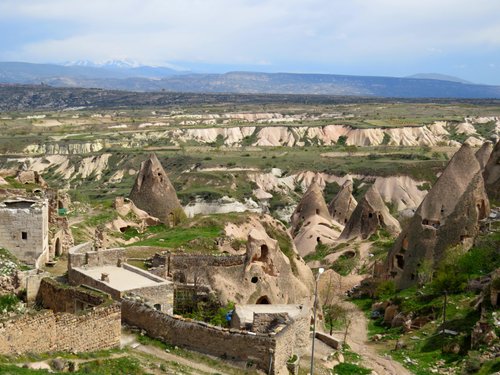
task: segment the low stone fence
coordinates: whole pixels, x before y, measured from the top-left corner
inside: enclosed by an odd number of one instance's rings
[[[57,351],[67,351],[76,352],[100,350],[119,346],[121,334],[121,313],[119,304],[113,302],[104,295],[99,296],[97,292],[91,292],[86,296],[85,290],[59,285],[52,280],[48,281],[44,279],[40,287],[41,292],[40,299],[43,304],[60,311],[77,310],[77,314],[47,310],[26,313],[0,322],[0,355],[17,355],[21,353],[41,353]],[[101,302],[105,302],[97,306],[92,307],[92,303]],[[80,308],[75,308],[75,304],[81,303]],[[61,301],[57,300],[59,292]]]
[[[286,361],[294,354],[302,354],[307,348],[309,344],[309,332],[308,317],[304,316],[286,326],[280,328],[275,332],[264,334],[218,327],[202,322],[195,321],[164,313],[140,303],[125,299],[122,303],[122,320],[128,324],[145,330],[150,336],[171,344],[181,346],[196,351],[219,357],[253,364],[259,369],[272,374],[288,374],[286,367]],[[271,372],[268,371],[271,364]]]

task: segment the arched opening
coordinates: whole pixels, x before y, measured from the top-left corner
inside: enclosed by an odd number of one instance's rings
[[[62,249],[61,242],[59,238],[57,238],[55,244],[55,255],[57,256],[61,256],[62,254]]]
[[[261,255],[259,259],[261,261],[266,261],[268,259],[269,253],[269,249],[267,245],[266,244],[262,244],[264,245],[261,245]]]
[[[254,276],[251,278],[251,282],[254,283],[254,284],[258,282],[258,277],[256,276]]]
[[[161,304],[154,304],[154,308],[159,311],[161,311]]]
[[[271,304],[269,298],[267,296],[263,296],[261,297],[257,300],[256,304]]]
[[[316,240],[318,244],[319,244],[323,243],[321,242],[321,238],[319,237],[318,236]]]
[[[64,207],[64,205],[62,201],[60,200],[58,200],[57,204],[57,208],[59,209],[63,209]]]
[[[373,217],[373,213],[371,211],[368,215],[368,218],[372,218]]]
[[[316,209],[316,215],[319,215],[320,214],[320,210],[318,209]]]

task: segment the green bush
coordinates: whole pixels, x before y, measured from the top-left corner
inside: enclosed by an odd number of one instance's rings
[[[384,281],[380,282],[376,289],[375,293],[375,297],[379,299],[384,300],[388,299],[395,295],[396,291],[396,286],[393,280],[386,280],[388,281]]]
[[[367,375],[372,373],[373,372],[369,369],[350,363],[340,363],[334,367],[334,374],[341,375]]]

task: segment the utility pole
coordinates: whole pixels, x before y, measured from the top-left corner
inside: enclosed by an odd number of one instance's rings
[[[317,304],[317,295],[318,283],[320,276],[324,271],[324,268],[319,268],[318,270],[318,274],[315,281],[315,288],[313,312],[313,326],[312,347],[311,356],[310,371],[310,375],[313,375],[314,369],[314,360],[315,340],[316,326]]]

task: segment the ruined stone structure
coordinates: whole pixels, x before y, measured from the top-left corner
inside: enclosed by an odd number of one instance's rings
[[[341,189],[332,200],[329,205],[328,208],[330,214],[334,220],[344,225],[347,223],[357,205],[357,201],[355,199],[352,195],[353,189],[353,184],[352,180],[348,180],[342,185]]]
[[[120,300],[126,295],[132,295],[146,301],[159,310],[171,312],[173,308],[173,283],[138,268],[125,263],[125,252],[123,248],[100,250],[94,250],[91,243],[86,243],[75,247],[70,250],[68,260],[68,278],[71,285],[85,285],[106,292],[116,300]]]
[[[270,374],[287,375],[286,361],[294,354],[301,355],[308,350],[310,344],[309,333],[309,316],[308,312],[289,320],[286,324],[279,324],[270,331],[263,333],[250,332],[242,330],[222,328],[210,325],[206,323],[186,320],[179,316],[175,316],[161,312],[139,303],[125,299],[122,303],[122,318],[125,323],[145,330],[150,336],[168,343],[211,355],[255,364],[257,368]]]
[[[302,303],[309,301],[314,281],[311,270],[307,267],[301,258],[295,255],[290,259],[282,253],[276,240],[271,239],[265,232],[253,229],[248,236],[246,255],[201,255],[203,256],[164,253],[156,255],[153,261],[153,266],[158,268],[155,273],[164,277],[171,276],[176,283],[196,284],[207,287],[214,292],[222,303],[233,301],[240,304],[266,303],[271,304]]]
[[[398,235],[401,230],[399,223],[390,213],[388,209],[375,186],[371,186],[360,201],[352,214],[340,236],[341,240],[349,240],[356,237],[366,239],[380,228],[386,229],[391,235]]]
[[[332,219],[329,212],[320,187],[317,182],[313,181],[299,203],[291,218],[291,231],[295,244],[300,255],[304,256],[315,251],[317,244],[331,244],[337,239],[343,227]]]
[[[484,169],[483,175],[485,184],[485,188],[488,195],[489,199],[494,200],[500,200],[500,141],[498,141],[495,146],[486,165]]]
[[[145,211],[149,214],[159,219],[166,224],[172,223],[176,213],[182,212],[182,207],[178,199],[174,188],[160,162],[155,154],[151,154],[147,160],[141,163],[141,167],[135,181],[134,185],[130,194],[130,198],[137,207]]]
[[[481,167],[470,146],[464,144],[453,157],[437,181],[419,207],[410,222],[407,229],[400,234],[389,254],[385,266],[387,276],[394,279],[400,288],[405,288],[417,282],[419,270],[424,261],[429,261],[435,266],[442,258],[446,250],[452,246],[460,244],[466,247],[472,246],[473,241],[479,230],[479,221],[487,217],[489,213],[489,204],[484,187],[481,171]]]
[[[74,240],[69,225],[68,219],[66,215],[69,206],[71,202],[69,195],[58,190],[51,189],[47,189],[44,193],[45,198],[48,199],[49,243],[49,261],[64,254],[67,254],[69,249],[74,245]]]
[[[3,201],[0,205],[0,246],[10,251],[18,259],[37,268],[46,262],[49,256],[49,247],[48,202],[47,200],[12,199]]]
[[[21,353],[44,353],[58,351],[78,352],[99,350],[112,348],[120,346],[121,330],[121,319],[120,306],[110,300],[109,296],[81,288],[69,288],[49,279],[44,279],[41,284],[39,294],[39,302],[46,309],[33,313],[20,315],[3,322],[0,326],[0,355],[17,355]]]

